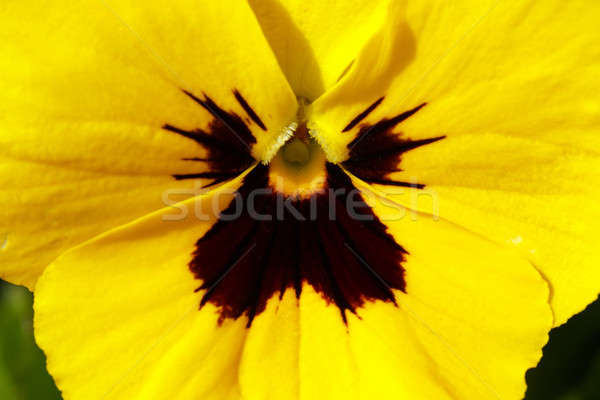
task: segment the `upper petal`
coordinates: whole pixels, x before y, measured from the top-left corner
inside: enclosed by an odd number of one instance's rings
[[[364,44],[380,26],[384,20],[388,0],[349,0],[337,2],[314,0],[250,0],[251,6],[255,12],[268,41],[277,57],[280,65],[296,95],[312,101],[333,86],[351,64]]]
[[[600,32],[597,28],[600,3],[585,1],[505,2],[464,0],[451,7],[445,1],[433,1],[411,2],[401,12],[392,12],[383,29],[366,45],[354,67],[338,85],[314,104],[312,111],[316,135],[333,158],[356,165],[352,151],[363,153],[393,142],[399,151],[375,163],[370,174],[366,159],[360,160],[363,178],[376,183],[376,173],[395,182],[416,182],[429,190],[406,190],[396,198],[405,205],[435,214],[500,243],[508,243],[539,268],[552,286],[551,302],[558,325],[598,296],[598,263],[600,259],[594,241],[600,234],[598,180],[600,176],[599,141],[600,111]],[[394,117],[404,122],[368,130],[379,122]]]
[[[63,251],[104,231],[165,206],[165,200],[193,195],[200,186],[232,173],[224,162],[206,162],[211,141],[202,135],[221,131],[219,157],[229,157],[237,163],[230,169],[237,173],[243,167],[232,148],[245,153],[242,162],[261,157],[295,116],[296,100],[250,8],[244,3],[233,1],[208,2],[155,0],[142,3],[131,1],[97,2],[9,1],[0,9],[0,109],[0,174],[2,210],[0,214],[1,277],[32,288],[44,267]],[[179,178],[198,177],[200,185]]]

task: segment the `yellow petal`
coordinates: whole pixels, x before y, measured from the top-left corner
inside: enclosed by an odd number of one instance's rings
[[[524,393],[524,371],[536,364],[551,323],[547,285],[534,268],[509,248],[501,247],[447,223],[427,218],[385,221],[395,239],[409,252],[402,265],[406,271],[406,291],[395,291],[396,303],[367,300],[353,312],[345,308],[346,324],[337,305],[316,291],[310,280],[304,280],[299,299],[294,289],[273,295],[249,325],[248,314],[229,319],[210,301],[199,307],[208,291],[195,291],[203,282],[197,281],[188,266],[193,255],[206,261],[215,254],[198,254],[198,241],[216,221],[211,213],[205,222],[190,214],[189,218],[172,220],[174,210],[163,210],[103,235],[62,255],[44,272],[35,290],[36,339],[48,356],[48,366],[67,399],[85,399],[105,396],[116,399],[170,398],[307,400],[317,398],[358,400],[375,396],[390,400],[400,398],[518,399]],[[240,178],[209,193],[178,205],[193,210],[222,209],[232,198],[231,189],[240,186]],[[239,285],[242,292],[252,285],[269,285],[269,279],[239,279],[244,259],[217,281],[233,295],[231,283]],[[368,200],[381,219],[390,214],[384,203],[373,197]],[[265,275],[287,270],[290,265],[280,265],[281,270],[264,271]],[[318,254],[304,254],[302,260],[318,259]],[[354,257],[347,248],[345,256]]]
[[[408,253],[402,265],[405,270],[406,292],[395,291],[398,306],[381,302],[369,303],[348,321],[351,344],[361,376],[369,384],[362,387],[364,398],[396,398],[521,399],[525,390],[525,371],[537,365],[552,322],[551,311],[547,303],[548,293],[547,284],[532,265],[509,246],[501,246],[452,224],[425,214],[413,214],[383,197],[369,191],[368,187],[357,182],[357,187],[365,193],[367,201],[395,239]]]
[[[357,399],[359,394],[357,390],[357,383],[361,378],[358,374],[356,362],[349,341],[347,326],[343,324],[339,309],[335,305],[329,304],[309,286],[304,286],[300,300],[300,335],[299,362],[300,400],[307,400],[321,397],[331,399]]]
[[[313,100],[334,85],[353,61],[361,48],[383,22],[385,15],[387,0],[366,1],[362,0],[348,0],[341,2],[330,2],[315,0],[250,0],[251,5],[288,81],[298,96]]]
[[[212,181],[199,174],[224,173],[213,169],[209,163],[196,160],[210,155],[197,138],[196,129],[211,133],[217,124],[235,146],[244,148],[251,141],[251,155],[258,159],[272,146],[295,115],[297,102],[250,8],[237,2],[150,1],[143,4],[134,1],[92,2],[78,0],[74,2],[7,2],[0,11],[0,50],[3,55],[0,61],[0,175],[2,210],[0,214],[0,276],[31,288],[44,267],[63,251],[102,232],[165,206],[164,198],[189,197],[199,187]],[[223,109],[236,125],[222,119],[215,107]],[[174,178],[199,177],[199,184]]]
[[[404,153],[400,164],[384,172],[388,180],[426,185],[428,192],[406,190],[396,198],[405,205],[435,214],[502,244],[509,243],[538,268],[551,284],[551,301],[557,326],[596,298],[600,290],[597,264],[600,260],[594,241],[600,236],[600,192],[597,185],[600,175],[599,145],[600,107],[600,32],[597,28],[600,3],[581,0],[572,1],[512,2],[463,0],[451,8],[443,1],[411,2],[401,12],[391,13],[388,23],[363,50],[353,69],[337,86],[315,103],[311,112],[317,134],[332,159],[343,161],[350,156],[349,146],[360,150],[362,143],[352,144],[367,127],[410,110],[418,110],[401,124],[390,130],[400,140],[420,141],[445,138]],[[371,105],[372,112],[346,132],[341,131]]]
[[[299,370],[300,326],[298,302],[294,291],[289,289],[279,299],[277,295],[269,301],[265,310],[254,321],[245,338],[244,350],[239,364],[239,383],[241,387],[241,392],[245,400],[274,399],[298,400],[301,384],[299,377]]]
[[[213,198],[220,195],[223,202],[231,198],[232,182],[206,196],[183,203],[191,213],[186,219],[175,220],[178,210],[167,210],[150,215],[135,223],[114,230],[64,254],[48,267],[38,282],[35,293],[35,326],[37,342],[48,354],[48,367],[67,399],[113,398],[194,398],[235,399],[239,394],[236,366],[240,361],[247,321],[226,321],[219,327],[217,311],[210,303],[199,312],[200,294],[194,291],[200,285],[188,268],[195,243],[214,222],[214,215],[206,212],[207,222],[195,218],[194,204],[202,205],[204,210],[211,210]]]
[[[239,179],[206,195],[178,204],[190,211],[189,218],[174,220],[174,210],[164,210],[107,233],[64,254],[46,270],[38,282],[35,293],[35,328],[37,341],[47,354],[49,369],[66,398],[81,399],[108,397],[115,399],[238,399],[263,399],[275,394],[274,398],[295,399],[298,392],[298,308],[295,293],[289,290],[281,299],[274,297],[248,330],[246,318],[220,320],[219,311],[210,303],[198,308],[204,293],[195,293],[202,282],[195,279],[188,266],[197,240],[204,235],[214,222],[214,213],[201,214],[205,221],[197,220],[194,210],[220,210],[232,197],[232,190],[241,183]]]

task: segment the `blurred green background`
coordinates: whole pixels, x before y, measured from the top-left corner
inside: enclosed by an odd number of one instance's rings
[[[51,378],[45,370],[45,357],[39,348],[35,344],[33,337],[32,314],[32,294],[23,287],[19,287],[0,281],[0,400],[52,400],[61,398]]]
[[[551,332],[550,341],[544,350],[544,357],[537,368],[529,371],[527,375],[528,387],[526,400],[600,400],[600,301],[597,301],[580,314],[574,317],[565,325]],[[43,354],[36,346],[33,338],[32,321],[32,295],[25,289],[0,281],[0,400],[51,400],[60,399],[60,395],[52,380],[45,370],[45,359]]]

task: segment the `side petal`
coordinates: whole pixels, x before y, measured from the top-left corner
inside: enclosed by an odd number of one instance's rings
[[[277,143],[277,139],[296,114],[296,101],[250,8],[243,2],[148,1],[89,2],[79,0],[74,2],[50,2],[9,1],[0,9],[0,53],[0,131],[0,196],[3,206],[0,216],[0,274],[3,278],[32,288],[44,267],[65,250],[102,232],[165,206],[164,196],[174,191],[179,199],[193,195],[200,187],[235,175]],[[212,152],[232,162],[211,161],[210,144],[216,130],[223,134],[224,149]],[[200,184],[184,179],[197,178]]]
[[[379,168],[384,181],[415,182],[429,192],[408,189],[396,199],[405,205],[435,214],[495,241],[514,245],[551,282],[551,301],[557,326],[596,298],[600,290],[597,264],[600,260],[594,241],[600,234],[599,209],[600,192],[596,184],[600,176],[599,142],[600,104],[597,94],[600,89],[600,33],[596,26],[600,11],[600,4],[584,1],[510,2],[464,0],[452,7],[441,1],[415,2],[408,4],[401,14],[391,13],[387,24],[363,50],[352,71],[333,89],[314,104],[312,113],[318,138],[336,161],[352,161],[352,152],[377,142],[375,131],[405,144],[392,164]],[[404,121],[391,127],[380,123],[394,118]],[[362,178],[377,184],[377,179],[362,171]],[[380,126],[365,136],[370,126]]]
[[[386,398],[498,399],[521,399],[526,391],[525,372],[537,364],[552,323],[551,311],[546,301],[548,294],[547,284],[532,265],[509,246],[501,246],[445,221],[423,214],[414,217],[406,210],[370,192],[367,187],[359,184],[373,210],[388,227],[388,231],[406,250],[407,256],[403,266],[406,272],[406,292],[395,291],[397,305],[379,302],[370,303],[349,319],[348,329],[352,350],[360,370],[360,388],[365,398],[381,397]]]
[[[237,373],[246,333],[246,320],[218,322],[219,315],[211,304],[198,310],[202,295],[196,291],[199,283],[189,269],[188,264],[196,242],[214,223],[215,216],[208,212],[198,219],[194,209],[210,210],[220,200],[230,201],[232,185],[226,185],[210,194],[186,201],[180,205],[188,207],[190,214],[186,219],[174,220],[173,210],[158,212],[129,225],[118,228],[64,254],[48,267],[37,284],[35,294],[35,324],[36,340],[47,354],[49,370],[67,399],[83,399],[107,397],[120,399],[177,398],[235,399],[240,397]]]
[[[250,0],[251,6],[255,12],[267,39],[276,55],[280,65],[295,93],[299,96],[312,101],[334,85],[352,63],[361,48],[383,22],[385,17],[387,0],[368,1],[356,0],[337,2],[327,2],[315,0]]]

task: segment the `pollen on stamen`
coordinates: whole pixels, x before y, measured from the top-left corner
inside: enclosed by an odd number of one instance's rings
[[[281,133],[271,145],[269,145],[263,154],[261,161],[262,164],[267,165],[284,145],[294,136],[296,131],[298,127],[298,122],[292,122],[284,128],[283,128]]]
[[[315,122],[311,120],[307,123],[308,131],[309,135],[317,142],[325,154],[329,162],[336,164],[340,163],[347,158],[347,154],[340,154],[331,146],[327,142],[322,139],[323,134],[320,134],[321,130],[320,129]]]

